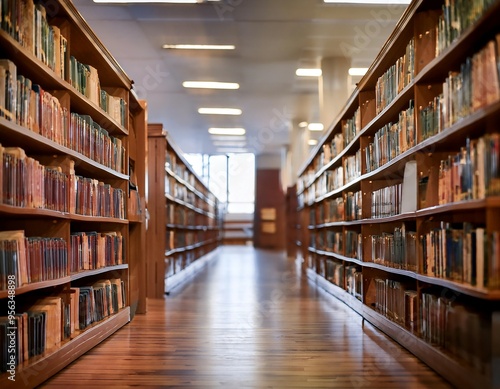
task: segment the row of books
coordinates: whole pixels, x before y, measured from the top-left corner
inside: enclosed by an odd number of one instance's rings
[[[454,0],[452,1],[446,0],[442,6],[442,13],[439,18],[436,28],[436,57],[440,55],[444,50],[460,37],[463,32],[475,23],[494,2],[494,0],[477,0],[473,1],[467,0]]]
[[[326,279],[336,285],[342,288],[344,287],[344,266],[343,264],[330,259],[326,259],[320,263],[325,266],[324,272],[321,271],[322,269],[318,273]]]
[[[320,154],[316,168],[316,171],[318,171],[341,153],[345,146],[344,141],[344,137],[342,133],[336,133],[330,143],[326,143],[322,146],[322,150]]]
[[[363,239],[362,234],[356,231],[348,230],[344,233],[346,234],[345,241],[345,256],[352,258],[355,258],[361,261],[363,260]]]
[[[307,189],[298,196],[298,206],[301,207],[305,205],[310,205],[314,204],[316,197],[316,191],[318,187],[317,185],[313,185]]]
[[[182,207],[177,204],[168,202],[167,205],[167,220],[166,218],[168,224],[181,225],[190,225],[194,226],[197,225],[196,220],[196,216],[197,216],[196,212],[190,209]]]
[[[19,148],[5,148],[0,144],[0,159],[2,162],[2,167],[0,172],[1,194],[1,203],[13,206],[31,208],[40,208],[63,212],[69,212],[68,190],[69,188],[69,181],[67,175],[62,172],[60,168],[44,166],[34,159],[26,156],[24,150]]]
[[[475,368],[475,370],[486,375],[491,373],[492,347],[491,313],[487,310],[479,311],[452,298],[447,297],[442,294],[440,296],[434,291],[423,291],[420,300],[420,335],[424,340],[433,345],[444,349]]]
[[[375,310],[385,316],[389,319],[411,330],[414,330],[418,321],[417,310],[417,291],[408,288],[401,282],[389,279],[383,279],[377,278],[373,280],[375,288],[375,299],[374,304]]]
[[[409,108],[404,111],[400,112],[398,122],[394,123],[389,123],[375,133],[373,140],[365,150],[366,168],[367,172],[374,171],[399,155],[416,145],[416,135],[414,121],[414,110],[413,101],[410,99]]]
[[[193,205],[194,206],[199,206],[203,208],[209,205],[203,201],[198,201],[199,198],[195,195],[195,193],[190,190],[185,186],[179,183],[172,177],[168,177],[168,184],[166,188],[166,193],[171,195],[175,198]]]
[[[439,204],[445,204],[453,202],[476,199],[482,199],[488,196],[500,195],[500,168],[498,162],[500,155],[500,133],[492,133],[474,140],[466,139],[466,145],[461,148],[459,154],[451,155],[446,159],[440,162],[438,187],[438,192]]]
[[[315,185],[315,189],[316,197],[318,197],[340,188],[344,185],[344,170],[341,166],[335,169],[326,171],[316,182]]]
[[[68,275],[68,267],[67,242],[61,238],[25,237],[24,231],[2,231],[0,234],[0,290],[7,290],[8,284],[8,276],[15,276],[15,286],[18,287],[29,283],[57,279]]]
[[[343,255],[344,251],[344,235],[342,231],[327,230],[325,231],[323,230],[318,233],[318,248],[322,250],[339,254]]]
[[[90,65],[81,63],[74,56],[70,56],[69,65],[70,70],[69,79],[70,84],[93,103],[101,108],[120,124],[124,126],[126,122],[126,104],[125,100],[119,97],[113,96],[101,88],[99,77],[97,69]]]
[[[313,180],[315,175],[315,171],[314,168],[310,167],[297,179],[297,191],[298,193],[302,193],[308,184]]]
[[[126,262],[124,246],[125,242],[122,235],[119,231],[103,232],[89,231],[91,232],[75,232],[71,234],[70,241],[70,253],[69,268],[71,273],[76,273],[82,271],[95,269],[122,264]]]
[[[100,94],[100,107],[110,116],[116,121],[123,126],[126,126],[127,108],[125,100],[119,97],[111,95],[105,90],[101,89]]]
[[[170,274],[165,276],[167,277],[170,275],[178,274],[179,273],[191,265],[199,256],[203,252],[204,248],[200,248],[200,254],[195,254],[193,251],[189,251],[176,253],[172,256],[170,256],[165,260],[167,265],[170,270]]]
[[[102,320],[109,316],[115,314],[126,305],[126,291],[124,281],[119,278],[99,281],[90,286],[85,286],[77,288],[73,288],[78,295],[79,304],[78,305],[78,328],[75,321],[75,329],[84,330],[94,323]]]
[[[166,234],[166,249],[167,251],[175,249],[182,248],[189,246],[192,246],[197,243],[204,241],[205,233],[202,231],[187,231],[173,230],[167,229]]]
[[[443,131],[444,127],[444,122],[442,118],[442,114],[443,110],[442,105],[444,103],[443,98],[443,94],[440,94],[429,101],[428,105],[424,107],[420,107],[419,112],[419,133],[422,141],[423,141]]]
[[[358,267],[350,265],[345,267],[346,277],[346,291],[350,294],[355,297],[362,302],[363,296],[363,275],[361,271]]]
[[[70,114],[67,107],[62,106],[59,100],[53,95],[21,75],[17,75],[17,67],[11,60],[0,60],[0,110],[3,116],[14,121],[20,125],[61,145],[76,151],[93,160],[121,173],[125,173],[126,166],[125,161],[125,149],[120,139],[112,136],[89,116],[75,113]]]
[[[361,220],[363,216],[362,213],[362,194],[361,190],[356,192],[348,192],[345,196],[345,220],[350,221]]]
[[[2,204],[20,207],[45,209],[76,214],[91,216],[109,217],[125,219],[125,195],[122,189],[114,188],[109,185],[94,179],[77,176],[74,170],[74,161],[69,160],[59,161],[49,161],[57,166],[45,166],[33,158],[27,156],[23,149],[4,147],[0,143],[0,158],[2,165],[0,172],[0,198]]]
[[[344,148],[345,147],[350,144],[355,137],[361,132],[361,116],[360,107],[358,107],[355,112],[352,118],[348,119],[342,121],[342,132],[344,144]]]
[[[17,307],[18,312],[13,319],[6,316],[0,316],[0,372],[6,372],[9,368],[8,362],[12,351],[7,349],[11,344],[7,335],[15,331],[15,344],[16,366],[38,355],[48,352],[57,347],[62,341],[71,337],[79,331],[83,330],[93,323],[100,321],[107,317],[116,313],[126,305],[125,296],[126,292],[124,282],[119,278],[114,279],[102,280],[89,286],[71,287],[68,295],[59,295],[42,297],[29,305]]]
[[[1,28],[30,52],[51,69],[60,77],[64,79],[66,72],[66,65],[68,53],[68,40],[62,35],[59,27],[55,25],[49,25],[47,17],[47,11],[43,4],[38,2],[36,4],[31,0],[6,0],[2,3],[1,22]]]
[[[392,186],[387,187],[377,190],[373,191],[371,195],[371,218],[381,218],[388,217],[400,214],[401,207],[402,193],[402,184],[397,184]]]
[[[124,246],[124,240],[120,232],[77,232],[71,234],[69,248],[67,242],[63,238],[31,237],[26,237],[24,231],[20,230],[0,231],[0,290],[7,290],[8,275],[15,275],[16,287],[20,287],[32,283],[58,279],[80,271],[96,269],[125,263]]]
[[[79,176],[74,176],[74,184],[70,190],[70,196],[72,196],[72,189],[75,189],[75,206],[74,213],[77,214],[89,216],[108,217],[112,218],[125,219],[125,195],[123,190],[119,188],[113,188],[110,184],[106,184],[95,179],[87,178]],[[70,181],[73,185],[73,176],[71,176]],[[70,197],[70,204],[72,204],[72,200]]]
[[[180,178],[200,192],[205,192],[205,188],[197,181],[195,177],[191,172],[184,164],[182,161],[178,161],[178,157],[176,155],[174,151],[171,150],[167,152],[166,167],[170,169],[174,174]]]
[[[314,226],[316,223],[316,211],[312,206],[309,210],[309,224],[310,226]],[[322,209],[320,206],[320,210]]]
[[[88,115],[81,115],[71,112],[69,130],[69,148],[74,150],[99,163],[121,173],[125,173],[126,167],[125,159],[126,153],[121,139],[112,136]]]
[[[496,231],[489,233],[482,227],[474,227],[468,222],[458,225],[442,222],[439,227],[434,228],[420,237],[421,249],[423,261],[423,274],[431,276],[449,279],[454,281],[461,282],[481,288],[496,289],[500,288],[500,281],[499,238],[500,234]]]
[[[345,158],[343,162],[345,181],[346,184],[351,182],[360,177],[362,173],[361,158],[361,150],[358,150],[355,155],[352,155]]]
[[[318,220],[325,223],[336,222],[344,221],[345,215],[345,202],[343,197],[336,197],[338,198],[328,199],[320,203],[318,207]],[[311,214],[310,223],[312,225],[316,224],[316,220],[315,215],[312,215]],[[311,211],[315,214],[314,209]]]
[[[371,261],[385,266],[417,272],[417,234],[413,231],[407,231],[404,222],[401,227],[394,228],[393,232],[384,232],[379,235],[371,235]]]
[[[376,101],[376,113],[379,114],[384,108],[390,104],[405,87],[411,83],[415,75],[414,65],[415,61],[415,43],[413,37],[408,43],[406,47],[405,54],[397,60],[395,64],[390,67],[377,81],[375,89]]]
[[[70,56],[70,61],[69,65],[70,71],[69,76],[69,81],[72,86],[96,105],[100,106],[100,84],[97,69],[87,64],[84,64],[78,61],[74,56]]]
[[[500,89],[499,78],[500,69],[497,64],[500,63],[500,34],[498,34],[495,40],[489,41],[485,47],[461,64],[460,71],[456,72],[450,72],[443,85],[443,101],[440,105],[441,111],[442,128],[447,128],[476,111],[500,100]]]

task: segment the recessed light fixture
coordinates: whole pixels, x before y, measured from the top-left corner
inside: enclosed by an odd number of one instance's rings
[[[309,123],[308,128],[311,131],[323,131],[324,127],[322,123]]]
[[[224,115],[239,115],[243,114],[241,109],[231,108],[199,108],[198,111],[199,114],[203,114]]]
[[[202,81],[185,81],[182,85],[186,88],[190,88],[211,89],[231,89],[229,90],[239,89],[239,84],[237,83],[220,82]]]
[[[168,45],[170,44],[166,44],[162,46],[165,49],[169,49],[192,50],[234,50],[236,46],[232,45],[210,45],[188,44],[176,44]]]
[[[318,141],[314,139],[309,139],[308,141],[308,145],[313,146],[318,144]]]
[[[298,124],[299,128],[306,128],[308,126],[308,122],[304,121],[303,121]]]
[[[386,4],[402,4],[407,5],[412,1],[410,0],[324,0],[324,3],[345,4],[363,4],[367,5]]]
[[[297,76],[308,77],[318,77],[322,75],[322,70],[317,68],[300,68],[296,70],[296,74]]]
[[[217,128],[213,127],[215,128],[209,128],[208,132],[213,135],[243,135],[246,133],[245,129],[241,128]]]
[[[366,73],[368,69],[369,68],[350,68],[348,72],[350,76],[364,76]]]

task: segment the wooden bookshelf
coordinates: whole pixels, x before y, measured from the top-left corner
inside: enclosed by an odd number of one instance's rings
[[[143,314],[147,312],[146,295],[146,259],[144,254],[146,250],[146,230],[147,226],[146,213],[146,196],[148,153],[147,130],[147,102],[138,98],[132,89],[129,96],[129,164],[130,184],[128,190],[128,213],[130,241],[130,266],[129,270],[130,286],[130,307],[132,319],[136,313]]]
[[[500,110],[500,85],[497,65],[500,61],[500,29],[497,22],[500,12],[500,1],[492,0],[462,32],[457,26],[465,26],[468,20],[461,11],[462,24],[453,24],[454,32],[438,35],[447,22],[439,19],[448,1],[415,0],[410,4],[390,37],[336,119],[332,123],[299,172],[297,192],[300,232],[295,246],[311,280],[348,305],[367,320],[400,343],[456,386],[466,388],[498,388],[498,343],[496,339],[500,293],[499,255],[495,248],[497,236],[500,232],[500,193],[494,185],[496,178],[481,162],[500,159],[494,148],[477,151],[477,145],[497,145]],[[349,182],[334,182],[335,170],[344,167],[348,158],[352,161],[360,151],[360,173]],[[339,136],[350,136],[340,152],[336,149]],[[457,89],[454,79],[461,71],[464,89]],[[395,80],[400,77],[400,83],[382,83],[383,77]],[[456,38],[445,43],[444,38],[456,33]],[[413,165],[417,172],[408,174]],[[407,73],[397,73],[398,66]],[[480,92],[477,85],[487,88]]]
[[[33,362],[25,365],[19,366],[19,371],[16,375],[16,383],[6,379],[2,388],[36,387],[63,369],[69,364],[87,352],[113,334],[130,321],[130,308],[126,307],[112,317],[103,320],[99,322],[77,335],[69,341],[62,342],[59,347],[53,349],[38,357],[34,358]]]
[[[0,159],[8,174],[0,173],[0,232],[20,230],[10,251],[17,253],[18,267],[7,270],[6,264],[13,259],[3,254],[0,274],[3,280],[12,270],[20,281],[16,288],[7,290],[6,280],[0,289],[1,317],[5,317],[11,292],[16,294],[16,314],[30,312],[43,297],[61,305],[61,323],[54,322],[54,328],[60,328],[61,336],[53,336],[55,342],[32,352],[16,366],[16,382],[9,381],[10,373],[0,373],[0,387],[36,387],[126,324],[136,312],[145,312],[145,206],[147,149],[146,104],[138,99],[132,89],[132,82],[85,21],[70,0],[55,0],[45,18],[9,18],[7,14],[11,9],[3,11],[0,33],[0,45],[3,55],[2,71],[15,69],[19,83],[5,81],[8,86],[18,85],[21,103],[14,105],[11,97],[3,89],[0,123]],[[104,297],[110,309],[105,312],[86,312],[93,319],[81,325],[82,314],[73,295],[87,286],[96,288],[89,292],[87,301]],[[55,45],[42,55],[37,42],[29,39],[40,27],[35,25],[41,19],[44,29],[53,31]],[[23,7],[23,12],[38,12],[31,0],[14,0],[9,7]],[[26,332],[30,338],[35,329],[26,317]],[[58,312],[44,303],[46,318]],[[114,286],[98,286],[102,280],[117,280]],[[27,352],[28,342],[24,334],[19,340]],[[72,73],[72,56],[80,63]],[[29,248],[32,241],[48,249]],[[29,256],[23,254],[21,241],[25,243]],[[0,349],[6,347],[5,339],[0,339]],[[86,87],[77,86],[78,82],[86,83]]]
[[[161,124],[148,124],[148,210],[151,216],[146,236],[147,252],[147,296],[151,298],[160,298],[185,280],[189,279],[205,260],[220,244],[220,223],[218,201],[196,174]]]

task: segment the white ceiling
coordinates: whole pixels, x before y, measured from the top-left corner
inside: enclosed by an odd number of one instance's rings
[[[352,6],[323,4],[322,0],[224,0],[218,3],[182,5],[170,4],[97,4],[90,0],[74,0],[76,7],[132,80],[138,96],[148,101],[148,120],[152,123],[162,123],[182,150],[191,153],[217,153],[216,149],[207,131],[209,127],[243,126],[247,132],[247,142],[249,149],[257,154],[274,154],[290,143],[291,123],[299,121],[319,121],[318,80],[295,77],[296,67],[318,66],[321,58],[347,55],[347,49],[352,49],[352,66],[367,67],[372,62],[404,10],[404,6]],[[198,91],[182,88],[182,82],[186,80],[209,80],[241,83],[238,91]],[[161,45],[177,43],[210,44],[235,44],[236,50],[229,52],[201,52],[165,50]],[[196,110],[200,107],[228,107],[241,108],[244,113],[239,117],[199,115]],[[262,137],[263,131],[272,128],[272,136]]]

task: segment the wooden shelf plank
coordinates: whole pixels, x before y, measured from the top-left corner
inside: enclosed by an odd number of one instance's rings
[[[54,280],[50,280],[32,283],[24,285],[18,288],[16,288],[15,292],[16,296],[44,288],[52,287],[62,285],[67,283],[71,280],[69,276],[65,276],[67,277],[59,278]],[[0,299],[7,298],[9,292],[5,291],[0,291]]]
[[[16,295],[20,295],[36,290],[62,285],[78,279],[86,278],[87,277],[112,271],[117,270],[127,269],[129,264],[122,264],[120,265],[106,267],[98,269],[90,270],[72,274],[69,276],[64,277],[53,280],[50,280],[27,284],[20,287],[16,289]],[[0,299],[7,298],[7,291],[0,291]]]
[[[49,218],[66,219],[70,219],[70,214],[57,211],[35,208],[18,207],[2,204],[0,204],[0,214],[16,216],[17,217],[31,217],[29,218],[38,217]]]
[[[128,264],[120,264],[118,265],[110,266],[97,269],[89,270],[77,273],[73,273],[70,277],[71,281],[73,281],[92,276],[120,270],[124,270],[129,268]]]
[[[418,275],[418,274],[412,271],[385,266],[380,264],[364,261],[366,262],[362,262],[362,266],[366,267],[371,268],[382,270],[388,273],[401,275],[415,279],[417,279]]]
[[[354,263],[362,266],[365,263],[355,258],[346,257],[346,256],[336,253],[317,249],[315,250],[316,254],[334,258],[340,260],[347,262]]]

